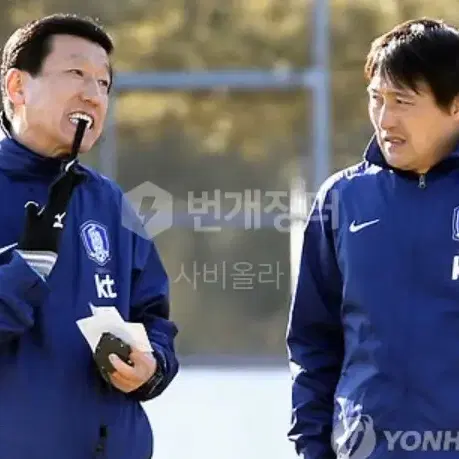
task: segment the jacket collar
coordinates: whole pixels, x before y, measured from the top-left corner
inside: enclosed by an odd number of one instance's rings
[[[388,164],[380,148],[374,133],[364,151],[363,158],[370,163],[387,169],[391,169],[396,170]],[[439,169],[443,170],[455,168],[459,166],[459,143],[457,143],[455,147],[449,155],[432,168],[436,170]]]
[[[25,178],[34,178],[51,179],[57,176],[62,169],[64,161],[60,158],[52,158],[46,157],[35,152],[25,146],[13,138],[10,123],[6,117],[5,112],[0,112],[0,170],[4,171],[7,175]]]

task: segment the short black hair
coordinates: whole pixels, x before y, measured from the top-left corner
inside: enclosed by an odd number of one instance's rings
[[[375,74],[379,73],[397,86],[411,89],[418,92],[419,83],[423,82],[427,84],[432,92],[438,106],[445,109],[449,107],[454,98],[459,94],[459,32],[457,28],[447,24],[442,20],[423,17],[403,22],[373,41],[364,66],[365,80],[370,81]]]
[[[81,17],[75,14],[57,13],[30,22],[19,28],[8,39],[3,49],[0,74],[2,98],[6,115],[10,117],[12,113],[12,108],[8,102],[5,84],[5,78],[8,71],[13,68],[25,71],[34,76],[38,75],[42,69],[42,65],[51,50],[51,38],[56,35],[71,35],[83,38],[100,45],[110,56],[115,46],[110,36],[96,20],[89,17]],[[112,71],[110,67],[110,75],[112,78]]]

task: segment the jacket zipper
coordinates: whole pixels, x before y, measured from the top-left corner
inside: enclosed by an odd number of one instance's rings
[[[94,455],[95,459],[107,459],[107,453],[106,453],[108,433],[108,427],[106,423],[101,423],[99,427],[99,432],[98,441],[96,446]],[[107,389],[110,391],[112,390],[111,384],[106,383],[101,377],[98,382],[98,387],[102,396]]]
[[[96,449],[96,458],[105,458],[106,456],[106,450],[107,430],[107,426],[103,424],[102,424],[99,429],[99,440]]]
[[[427,188],[426,187],[426,178],[425,174],[421,174],[419,177],[418,183],[418,187],[421,189]]]

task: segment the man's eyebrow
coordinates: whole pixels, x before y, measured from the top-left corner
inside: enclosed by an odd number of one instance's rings
[[[79,60],[81,61],[86,59],[86,58],[83,54],[77,53],[73,53],[69,55],[69,60],[74,60],[78,61]],[[109,62],[107,60],[104,64],[104,66],[110,76],[111,72],[112,74],[112,68]]]
[[[382,93],[380,92],[387,93],[392,95],[396,95],[406,97],[412,97],[414,96],[410,92],[399,89],[393,89],[381,90],[375,87],[369,86],[367,88],[367,92],[372,93]]]

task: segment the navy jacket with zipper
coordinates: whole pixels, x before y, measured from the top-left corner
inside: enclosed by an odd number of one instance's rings
[[[387,458],[430,459],[440,457],[456,457],[459,453],[459,148],[423,175],[395,170],[387,165],[376,141],[371,139],[362,162],[332,175],[319,190],[305,228],[301,262],[297,286],[291,305],[287,334],[287,344],[292,375],[292,423],[289,433],[299,455],[306,459],[335,459],[339,439],[344,457],[360,459]],[[428,432],[446,437],[437,444],[428,441]],[[396,435],[405,440],[394,443],[398,451],[391,453],[391,441]],[[416,449],[409,449],[421,439],[427,441]]]
[[[76,188],[69,205],[57,261],[48,279],[44,281],[21,257],[16,249],[4,250],[0,257],[0,457],[11,459],[147,459],[153,455],[153,436],[151,426],[140,402],[154,398],[164,391],[179,370],[173,343],[178,329],[169,317],[168,298],[168,279],[154,244],[146,238],[128,229],[122,221],[123,211],[122,192],[113,182],[88,168],[80,165],[86,180]],[[127,395],[105,383],[96,368],[90,348],[76,324],[77,320],[92,315],[89,302],[96,306],[115,306],[125,320],[143,323],[165,377],[161,385],[154,390],[147,386]],[[49,186],[61,171],[61,160],[39,156],[10,137],[5,121],[0,134],[0,247],[6,247],[18,241],[24,227],[24,205],[29,199],[45,205]],[[106,229],[108,252],[99,261],[88,248],[83,229],[88,221]],[[96,284],[95,275],[113,280],[112,295],[102,295]]]

